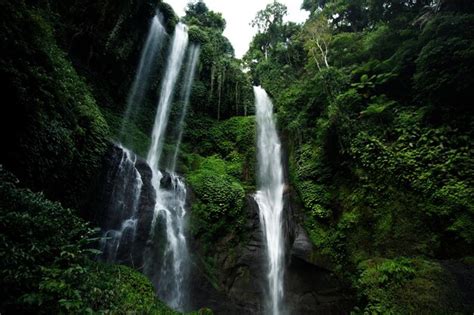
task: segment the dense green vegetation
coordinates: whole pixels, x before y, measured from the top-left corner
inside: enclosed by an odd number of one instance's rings
[[[290,185],[304,209],[296,214],[316,248],[313,263],[335,272],[358,298],[353,313],[388,314],[448,314],[472,312],[472,302],[465,301],[447,264],[455,261],[460,266],[472,266],[474,242],[474,156],[473,139],[474,6],[470,0],[305,0],[302,7],[311,13],[303,25],[285,22],[286,6],[274,1],[251,22],[258,30],[243,61],[235,58],[231,43],[223,35],[226,23],[221,14],[209,10],[202,1],[191,1],[182,20],[189,25],[190,41],[202,49],[192,93],[178,167],[192,190],[190,230],[194,258],[218,290],[224,280],[219,259],[226,258],[229,265],[248,240],[246,197],[255,191],[255,123],[251,84],[261,84],[274,99],[282,139],[288,152]],[[21,0],[0,2],[1,84],[8,114],[1,115],[1,136],[5,151],[0,160],[0,313],[101,313],[124,314],[129,313],[176,314],[156,299],[152,285],[143,275],[127,267],[96,262],[98,235],[93,226],[91,209],[107,147],[118,138],[127,97],[150,20],[158,7],[169,35],[178,20],[171,7],[160,1],[144,0],[132,1],[90,0],[38,1]],[[143,157],[147,151],[169,36],[167,37],[142,108],[126,126],[128,136],[124,143]],[[179,106],[173,106],[172,121],[179,113]]]
[[[98,233],[81,216],[92,216],[88,211],[90,198],[96,191],[96,182],[109,141],[109,127],[101,112],[108,104],[104,98],[95,97],[108,88],[87,81],[97,75],[93,66],[85,67],[79,51],[67,42],[69,32],[92,35],[77,28],[87,27],[80,18],[80,7],[85,7],[83,3],[69,1],[32,3],[24,1],[7,1],[0,4],[2,53],[0,67],[6,112],[1,118],[2,142],[6,149],[0,160],[0,225],[1,285],[0,312],[10,314],[36,313],[47,314],[74,314],[105,313],[124,314],[130,312],[165,314],[175,313],[156,299],[152,285],[143,275],[125,266],[111,266],[96,262]],[[118,69],[119,73],[132,76],[134,65],[128,65],[129,69]],[[96,17],[86,14],[91,27]],[[114,83],[127,83],[117,79]],[[68,14],[75,15],[79,22]],[[66,54],[64,47],[71,49]],[[134,58],[126,54],[123,58]],[[92,55],[99,59],[104,56]],[[87,45],[82,41],[82,49]],[[98,7],[105,4],[97,2]]]
[[[449,275],[435,260],[442,259],[459,259],[473,254],[474,228],[473,138],[472,77],[474,55],[473,8],[469,1],[352,1],[308,1],[303,4],[312,14],[305,24],[297,27],[283,22],[285,7],[270,5],[257,16],[256,25],[265,25],[254,39],[247,57],[254,80],[262,84],[273,96],[278,110],[279,124],[285,135],[290,152],[291,183],[297,191],[306,211],[304,223],[320,255],[314,260],[330,263],[331,267],[356,288],[359,294],[359,310],[372,313],[449,313],[466,311],[457,299],[450,297]]]
[[[172,312],[157,300],[151,283],[141,274],[127,267],[101,264],[93,261],[98,252],[93,247],[98,235],[74,210],[63,208],[59,203],[48,201],[42,193],[34,193],[28,189],[18,187],[18,180],[9,173],[1,169],[0,194],[0,252],[2,259],[0,264],[2,300],[0,306],[3,311],[10,313],[20,313],[31,312],[45,314],[71,313],[78,314],[111,312],[115,314],[125,314],[130,311],[146,313]]]
[[[1,6],[3,24],[1,25],[3,54],[0,64],[6,103],[10,110],[8,115],[2,115],[2,141],[9,150],[2,157],[2,163],[22,179],[27,186],[37,190],[43,190],[51,198],[64,201],[67,206],[81,207],[85,205],[80,203],[89,191],[91,181],[101,165],[102,156],[105,152],[108,127],[98,109],[95,101],[83,79],[77,74],[54,39],[52,26],[47,20],[42,10],[28,7],[23,2],[15,3],[3,2]]]
[[[255,189],[255,151],[254,147],[255,137],[255,122],[253,117],[234,117],[224,121],[218,122],[208,118],[201,117],[200,119],[192,118],[185,146],[188,150],[193,147],[195,151],[184,155],[185,161],[183,168],[186,172],[187,180],[193,190],[196,198],[192,205],[191,232],[199,242],[200,252],[209,265],[215,268],[215,258],[222,254],[226,254],[246,241],[245,229],[246,221],[246,213],[244,207],[244,198],[246,193],[252,193]],[[201,143],[198,147],[190,146],[193,143]]]

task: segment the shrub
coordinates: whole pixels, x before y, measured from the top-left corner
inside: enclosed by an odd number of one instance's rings
[[[203,160],[199,169],[189,174],[188,180],[197,196],[206,206],[207,212],[202,214],[210,220],[225,219],[225,216],[234,217],[241,213],[243,204],[244,191],[240,183],[231,176],[227,174],[227,166],[226,162],[216,156],[212,156]]]
[[[357,287],[363,300],[368,301],[363,312],[374,314],[450,314],[463,311],[452,307],[456,304],[458,297],[452,294],[454,281],[442,268],[438,263],[416,258],[399,257],[395,259],[376,258],[362,262],[359,266],[360,276],[357,282]]]
[[[1,132],[5,144],[9,149],[2,157],[1,162],[18,176],[25,185],[37,191],[44,191],[49,198],[60,200],[69,206],[78,207],[84,206],[96,175],[101,164],[107,145],[108,128],[86,83],[76,72],[54,39],[52,27],[44,17],[45,13],[35,9],[28,8],[22,0],[15,4],[7,2],[0,5],[4,22],[0,27],[1,34],[5,34],[0,40],[5,53],[0,60],[0,73],[4,79],[6,106],[12,109],[11,114],[2,116],[2,127],[7,128]]]
[[[99,251],[91,248],[96,240],[96,232],[72,210],[61,206],[61,204],[47,200],[42,193],[34,193],[29,190],[15,187],[18,181],[9,173],[0,168],[0,254],[2,258],[0,262],[0,311],[9,313],[70,314],[104,313],[125,314],[129,312],[168,314],[176,314],[156,300],[153,287],[146,277],[128,267],[98,263],[91,261]]]

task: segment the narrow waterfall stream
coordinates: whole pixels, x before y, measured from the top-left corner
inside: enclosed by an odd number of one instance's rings
[[[186,211],[187,191],[184,179],[176,174],[176,169],[185,118],[189,104],[196,67],[199,59],[200,48],[196,45],[188,45],[188,32],[186,24],[178,23],[169,47],[166,67],[163,76],[151,138],[151,142],[146,161],[151,170],[151,184],[155,197],[153,211],[146,213],[141,212],[142,190],[143,183],[137,163],[138,157],[132,152],[119,144],[117,152],[122,155],[116,158],[116,165],[109,175],[111,184],[107,217],[103,227],[104,233],[100,245],[103,252],[102,258],[106,261],[132,264],[139,263],[138,267],[150,278],[156,287],[158,297],[174,309],[183,310],[188,300],[187,288],[189,273],[190,259],[186,237]],[[131,119],[136,108],[141,105],[149,88],[152,72],[156,70],[156,61],[165,32],[157,16],[152,19],[149,33],[143,49],[136,76],[129,95],[121,133],[121,141],[126,138],[126,122]],[[166,134],[170,118],[171,107],[178,102],[181,106],[176,123],[174,140]],[[165,141],[174,146],[167,159],[162,158]],[[135,239],[137,229],[149,232],[148,239]],[[175,93],[179,82],[181,89],[179,93]]]
[[[276,315],[281,313],[283,294],[284,255],[283,218],[283,200],[284,182],[281,149],[281,144],[277,132],[273,116],[273,104],[265,91],[260,87],[254,87],[257,127],[258,190],[254,197],[258,205],[260,221],[265,239],[267,254],[267,262],[268,272],[267,276],[268,290],[268,313]]]
[[[113,213],[109,220],[107,229],[100,243],[100,247],[103,253],[104,259],[109,262],[115,262],[119,253],[125,249],[131,247],[135,239],[137,224],[137,215],[140,195],[143,183],[140,173],[136,169],[135,165],[137,158],[133,153],[125,148],[121,147],[122,151],[122,155],[114,176],[117,180],[113,182],[111,200],[108,213]],[[132,195],[132,199],[127,197]]]
[[[109,217],[104,235],[100,243],[101,250],[103,251],[103,259],[109,262],[117,261],[117,255],[122,247],[127,248],[124,244],[123,240],[125,240],[126,245],[133,244],[135,234],[137,225],[137,214],[140,195],[143,182],[140,175],[135,166],[137,158],[135,154],[120,144],[122,155],[114,177],[108,212],[115,215]],[[120,132],[120,142],[127,142],[127,124],[132,118],[133,114],[141,104],[149,86],[149,81],[152,71],[156,69],[156,59],[162,47],[162,43],[166,33],[165,29],[160,20],[159,12],[152,19],[146,40],[142,50],[137,70],[127,101],[126,107]]]
[[[156,69],[156,64],[158,55],[161,50],[163,40],[166,35],[166,31],[160,20],[159,14],[153,17],[145,44],[143,48],[137,70],[128,98],[125,112],[123,118],[122,126],[120,132],[120,137],[122,141],[126,141],[127,136],[126,129],[127,123],[131,121],[137,109],[142,103],[149,86],[150,76]]]
[[[147,161],[152,169],[153,170],[158,170],[161,156],[163,149],[166,128],[168,124],[168,120],[176,84],[185,55],[186,50],[188,43],[188,37],[187,26],[179,22],[176,27],[170,49],[166,71],[163,80],[155,120],[151,137],[152,139],[150,148],[147,157]],[[159,189],[159,181],[161,177],[158,175],[154,181],[154,186]]]
[[[161,184],[163,175],[159,169],[168,121],[176,84],[185,56],[188,40],[187,27],[180,22],[176,27],[170,51],[167,68],[164,77],[152,135],[152,142],[147,157],[147,161],[153,172],[152,184],[156,192],[156,201],[149,239],[150,243],[159,242],[155,238],[155,228],[158,218],[162,218],[165,224],[167,240],[161,262],[159,278],[158,295],[172,307],[176,309],[183,309],[187,299],[185,286],[188,279],[189,255],[185,232],[185,210],[187,191],[183,180],[175,174],[174,169],[169,171],[169,189],[162,189]],[[193,56],[191,53],[187,67],[184,87],[191,89],[193,74],[198,59],[193,60]],[[154,254],[149,254],[145,259],[145,273],[153,277],[155,270]],[[177,165],[175,160],[172,165]]]
[[[200,46],[192,44],[189,49],[189,50],[183,83],[183,87],[181,93],[181,100],[182,106],[180,115],[178,123],[176,129],[177,138],[175,144],[175,148],[169,164],[169,172],[174,173],[176,169],[176,165],[181,144],[184,130],[184,123],[187,112],[189,106],[193,83],[197,64],[199,60],[200,50]]]

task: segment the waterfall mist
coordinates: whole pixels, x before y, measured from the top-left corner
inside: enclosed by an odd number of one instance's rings
[[[104,232],[100,245],[103,252],[102,259],[109,262],[126,263],[139,268],[151,279],[157,291],[157,295],[172,308],[179,310],[186,309],[188,299],[187,284],[189,280],[190,258],[186,237],[186,213],[187,189],[183,178],[176,174],[176,165],[183,132],[184,124],[192,90],[192,85],[199,57],[200,48],[196,45],[188,45],[188,30],[185,24],[178,23],[170,43],[166,66],[163,75],[149,149],[146,161],[138,158],[134,153],[120,145],[116,149],[114,169],[108,174],[109,203],[103,228]],[[156,61],[165,32],[158,18],[154,17],[143,49],[136,76],[129,95],[121,133],[121,139],[127,138],[125,124],[132,118],[137,106],[141,105],[149,88],[152,73],[157,70]],[[182,106],[176,119],[175,138],[166,135],[172,106],[178,103]],[[169,154],[167,163],[162,162],[163,148],[165,143],[175,146]],[[141,172],[146,176],[147,192],[144,191]],[[176,93],[177,86],[182,88]]]
[[[274,315],[280,314],[282,306],[281,305],[284,293],[283,288],[284,260],[283,213],[283,197],[284,185],[281,146],[280,140],[277,133],[273,116],[273,104],[265,91],[260,87],[254,87],[257,127],[258,190],[254,197],[259,207],[259,216],[261,225],[265,239],[267,254],[267,262],[268,272],[267,276],[269,305],[268,312]]]
[[[164,37],[166,36],[166,31],[160,20],[159,15],[155,15],[152,20],[146,41],[142,50],[137,70],[128,98],[120,132],[120,138],[124,143],[127,139],[127,123],[133,120],[135,114],[143,102],[150,83],[150,76],[156,69],[156,64],[157,58],[161,50]]]
[[[179,22],[175,30],[169,54],[167,68],[163,80],[152,133],[151,138],[152,139],[150,148],[147,157],[147,161],[152,169],[153,170],[158,170],[160,160],[163,148],[165,131],[167,127],[171,104],[173,99],[173,95],[185,54],[188,42],[188,37],[187,26]],[[155,186],[159,188],[159,183],[155,181]]]
[[[137,224],[138,221],[137,216],[139,201],[143,183],[140,173],[136,169],[135,164],[138,158],[130,151],[122,147],[121,150],[122,155],[114,176],[114,178],[110,200],[108,213],[113,214],[107,221],[107,229],[100,242],[100,247],[103,253],[103,260],[110,262],[117,262],[119,253],[122,258],[122,252],[131,249],[135,240]]]

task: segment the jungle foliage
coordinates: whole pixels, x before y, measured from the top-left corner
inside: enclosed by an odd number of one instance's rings
[[[35,193],[28,189],[19,187],[19,181],[13,175],[2,168],[0,172],[0,252],[2,259],[0,264],[1,282],[1,294],[0,311],[10,313],[66,314],[85,314],[104,313],[125,314],[131,311],[136,312],[160,314],[171,311],[155,298],[154,289],[146,277],[128,267],[108,265],[94,262],[96,255],[101,252],[93,248],[98,239],[97,231],[91,228],[91,225],[79,217],[76,211],[62,207],[60,203],[50,201],[42,193]]]
[[[6,111],[1,117],[2,144],[7,148],[0,159],[0,220],[1,290],[0,309],[1,313],[78,314],[109,313],[124,314],[131,312],[169,314],[175,313],[157,300],[151,283],[140,273],[124,266],[109,266],[96,262],[98,233],[83,217],[89,216],[89,202],[94,192],[111,133],[102,113],[113,101],[108,102],[105,93],[111,86],[106,84],[124,83],[119,79],[132,72],[123,68],[118,70],[116,80],[104,80],[105,86],[97,84],[95,80],[109,68],[96,69],[101,58],[109,59],[111,55],[95,51],[83,59],[78,47],[101,47],[106,33],[94,32],[94,28],[105,21],[96,15],[89,15],[87,1],[2,1],[0,5],[2,53],[0,59],[0,75]],[[133,52],[129,50],[122,55],[123,60],[133,59]],[[103,1],[95,2],[101,8],[107,4]],[[80,44],[72,43],[80,38],[85,39]],[[118,50],[110,49],[111,54],[117,56]],[[85,14],[86,24],[80,15]],[[118,9],[126,11],[126,5]]]
[[[449,295],[453,276],[439,264],[437,260],[453,260],[473,255],[474,227],[474,173],[472,89],[473,83],[471,73],[474,69],[474,8],[470,1],[372,1],[306,0],[302,6],[310,12],[310,18],[302,25],[285,24],[279,16],[283,11],[270,6],[257,19],[270,15],[275,16],[271,26],[263,29],[256,35],[245,58],[251,70],[254,82],[261,83],[274,98],[280,127],[284,132],[290,152],[290,182],[304,205],[306,214],[303,221],[320,255],[316,260],[326,262],[354,287],[359,295],[358,312],[393,314],[465,312],[472,307]]]
[[[219,121],[219,120],[241,115],[245,116],[251,112],[253,101],[250,77],[242,71],[242,62],[234,57],[234,50],[228,39],[222,35],[227,23],[221,14],[209,10],[203,0],[189,2],[184,20],[189,27],[190,40],[200,45],[201,49],[200,64],[193,89],[192,100],[192,107],[194,111],[205,114]]]
[[[354,313],[408,314],[419,313],[472,313],[473,304],[460,294],[452,272],[472,268],[474,233],[474,156],[473,139],[474,6],[470,0],[303,0],[303,8],[310,12],[310,18],[301,25],[285,21],[286,7],[276,1],[257,14],[252,24],[259,30],[243,60],[236,59],[230,42],[222,35],[227,22],[199,0],[190,2],[183,20],[188,24],[190,40],[202,49],[185,130],[178,171],[186,176],[194,197],[190,227],[196,249],[211,273],[219,269],[217,256],[230,253],[246,242],[246,195],[255,192],[255,125],[251,84],[261,84],[274,99],[280,130],[289,154],[290,183],[304,207],[302,223],[319,253],[313,258],[338,274],[357,293],[358,301]],[[171,7],[159,0],[0,1],[1,35],[0,81],[8,114],[1,115],[2,143],[7,150],[0,158],[0,221],[1,291],[0,312],[85,313],[173,313],[155,299],[152,286],[146,278],[128,267],[104,265],[95,261],[97,232],[84,220],[109,141],[117,139],[126,100],[151,18],[158,7],[169,35],[178,21]],[[138,155],[147,151],[166,54],[164,49],[140,114],[127,127]]]

